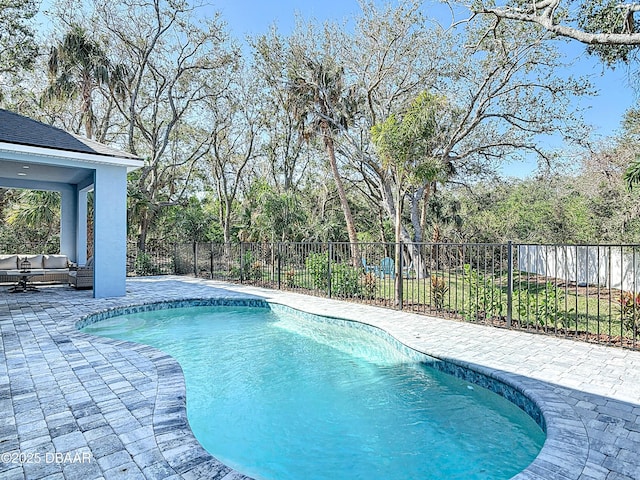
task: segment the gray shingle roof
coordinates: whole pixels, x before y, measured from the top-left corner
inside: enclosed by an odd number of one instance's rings
[[[0,109],[0,142],[75,152],[114,157],[139,160],[138,156],[119,150],[115,149],[95,141],[72,134],[63,130],[6,110]]]

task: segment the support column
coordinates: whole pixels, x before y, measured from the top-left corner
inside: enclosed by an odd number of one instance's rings
[[[76,242],[78,229],[77,216],[78,204],[77,200],[76,189],[70,185],[65,188],[60,190],[61,198],[60,242],[60,253],[68,256],[71,261],[76,261],[77,246]]]
[[[95,172],[94,193],[94,298],[100,298],[120,296],[126,295],[126,246],[127,222],[126,215],[127,183],[126,168],[109,166],[100,166]]]
[[[88,204],[87,206],[88,189],[82,189],[77,192],[77,223],[76,246],[76,261],[78,265],[85,265],[87,261],[87,226]]]

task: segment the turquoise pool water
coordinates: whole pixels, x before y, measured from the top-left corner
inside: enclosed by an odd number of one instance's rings
[[[386,340],[367,331],[295,317],[286,313],[251,307],[196,307],[153,311],[110,318],[84,328],[84,332],[152,345],[173,356],[181,364],[186,378],[188,419],[195,436],[212,455],[239,471],[259,479],[449,479],[507,479],[528,467],[542,447],[545,437],[538,425],[518,407],[494,393],[412,361]]]

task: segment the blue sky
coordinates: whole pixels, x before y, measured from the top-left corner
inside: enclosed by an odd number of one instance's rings
[[[306,19],[314,19],[320,22],[328,20],[343,21],[359,14],[360,8],[357,0],[209,0],[209,4],[200,11],[205,16],[212,15],[216,11],[220,11],[232,35],[240,41],[248,35],[254,35],[267,32],[271,25],[277,25],[281,33],[289,33],[293,28],[297,14]],[[628,85],[628,78],[625,66],[613,70],[605,68],[597,59],[586,54],[584,46],[576,42],[570,42],[564,47],[568,60],[575,60],[575,65],[571,73],[578,75],[587,75],[594,86],[600,93],[595,97],[585,97],[576,105],[581,109],[588,109],[583,115],[587,122],[593,126],[594,139],[613,135],[620,128],[620,122],[625,111],[635,103],[634,92]],[[527,163],[505,165],[503,175],[521,177],[533,173],[537,167],[534,159]],[[425,2],[425,11],[439,15],[444,23],[449,20],[448,9],[441,4]],[[44,9],[52,0],[43,0]],[[559,142],[552,147],[559,148],[563,147]]]
[[[296,13],[306,19],[313,18],[321,22],[327,20],[343,20],[359,13],[360,9],[357,0],[325,0],[321,1],[299,0],[277,0],[273,1],[247,0],[214,0],[210,9],[220,11],[232,34],[238,38],[266,32],[271,25],[277,24],[281,32],[288,33],[294,25]],[[586,97],[579,102],[579,107],[587,110],[584,115],[589,124],[593,126],[595,137],[605,137],[613,134],[618,130],[623,113],[634,104],[634,92],[628,85],[626,68],[622,67],[613,70],[605,68],[597,59],[586,54],[584,46],[576,42],[570,42],[564,49],[567,53],[567,59],[576,61],[572,73],[586,75],[600,93],[597,97]],[[536,168],[535,160],[525,164],[513,164],[505,167],[504,174],[511,176],[521,176],[531,174]],[[425,4],[427,8],[435,12],[442,11],[442,5],[432,4]]]

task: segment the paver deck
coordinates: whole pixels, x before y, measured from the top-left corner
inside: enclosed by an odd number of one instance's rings
[[[220,479],[231,480],[248,478],[213,459],[195,440],[186,420],[184,379],[180,367],[171,357],[150,347],[86,335],[75,329],[75,322],[88,314],[113,308],[176,299],[257,297],[313,313],[360,321],[383,329],[405,344],[427,354],[476,371],[518,387],[541,407],[548,427],[547,440],[535,462],[517,476],[518,480],[549,479],[640,479],[640,352],[470,324],[278,291],[179,277],[159,277],[128,280],[126,298],[93,299],[88,291],[76,291],[62,286],[42,288],[38,293],[10,294],[0,288],[0,479]]]

